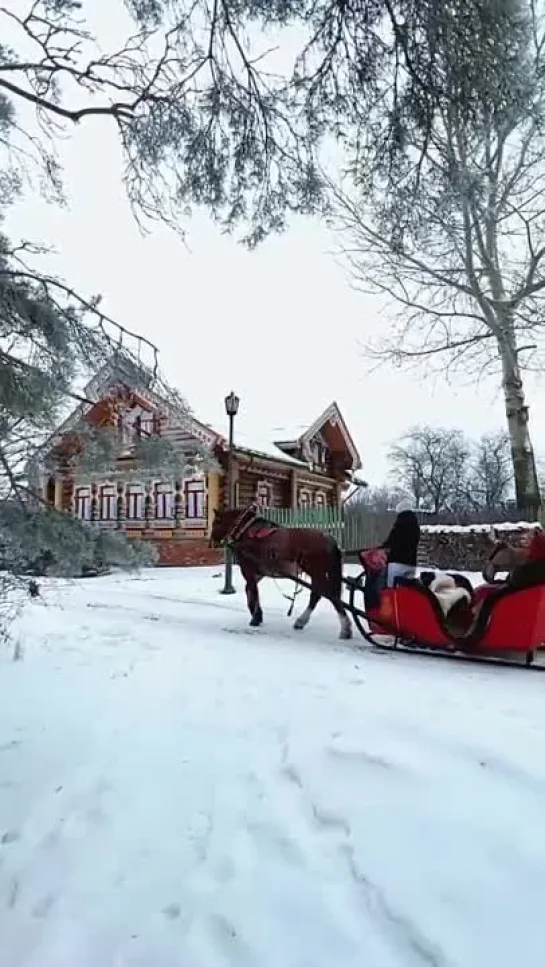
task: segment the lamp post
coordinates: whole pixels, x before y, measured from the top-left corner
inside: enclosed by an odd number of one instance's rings
[[[231,392],[225,399],[225,410],[229,420],[228,468],[227,469],[227,506],[230,510],[234,505],[234,455],[233,451],[234,437],[234,420],[239,408],[240,400],[232,390]],[[221,592],[223,594],[232,594],[236,592],[232,582],[233,558],[232,552],[230,548],[226,546],[225,553],[225,573],[224,586]]]

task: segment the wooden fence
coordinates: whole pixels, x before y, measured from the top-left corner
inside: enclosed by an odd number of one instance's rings
[[[276,508],[267,508],[264,514],[268,519],[287,527],[315,528],[333,535],[344,552],[348,554],[361,548],[375,546],[384,540],[392,523],[395,518],[395,514],[356,513],[348,512],[342,508],[320,508],[311,507],[298,509]]]
[[[343,527],[343,510],[339,508],[322,508],[310,507],[296,509],[282,508],[267,508],[263,515],[269,519],[283,526],[319,529],[333,534],[340,544]]]
[[[349,556],[359,549],[378,546],[384,541],[396,517],[395,512],[378,512],[360,508],[319,508],[311,507],[297,509],[275,508],[267,508],[263,515],[275,522],[288,527],[306,527],[319,529],[333,535],[345,554]],[[524,519],[528,520],[536,515],[525,515],[515,511],[503,518],[514,522]],[[420,524],[443,523],[428,516],[420,518]],[[499,515],[493,522],[501,524],[503,516]],[[465,526],[471,526],[472,522],[464,520]],[[475,523],[487,523],[482,520]]]

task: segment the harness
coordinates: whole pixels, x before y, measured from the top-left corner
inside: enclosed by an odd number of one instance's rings
[[[259,516],[257,504],[253,503],[247,507],[235,521],[225,536],[224,543],[236,552],[236,544],[244,538],[261,540],[269,536],[278,529],[276,525],[256,525]],[[286,616],[291,617],[294,609],[296,598],[303,588],[296,584],[292,595],[286,595],[278,585],[277,580],[273,575],[273,581],[284,599],[290,602],[290,607]],[[260,562],[258,557],[246,549],[238,552],[240,556],[245,557],[259,567]]]
[[[256,504],[252,504],[246,508],[234,522],[224,539],[225,544],[232,546],[235,542],[240,541],[242,537],[246,536],[249,529],[255,522],[258,516]]]

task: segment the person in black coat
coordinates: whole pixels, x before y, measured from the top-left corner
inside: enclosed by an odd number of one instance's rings
[[[397,577],[415,578],[416,574],[418,548],[420,537],[420,528],[417,517],[413,509],[411,501],[404,499],[397,505],[396,510],[397,517],[388,536],[382,545],[388,554],[387,587],[393,587]]]

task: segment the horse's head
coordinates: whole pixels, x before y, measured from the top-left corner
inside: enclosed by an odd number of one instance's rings
[[[214,515],[210,537],[210,544],[214,547],[218,547],[224,544],[240,515],[240,510],[236,509],[216,509]]]
[[[492,551],[482,571],[483,579],[489,584],[502,583],[496,579],[496,574],[504,572],[510,573],[515,569],[526,562],[533,537],[533,533],[526,534],[518,546],[513,545],[502,539],[497,539],[497,532],[492,529],[491,534],[493,542]]]
[[[257,507],[254,503],[245,508],[216,509],[210,535],[210,546],[218,547],[226,543],[230,538],[234,538],[251,519],[255,519]]]

